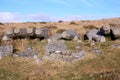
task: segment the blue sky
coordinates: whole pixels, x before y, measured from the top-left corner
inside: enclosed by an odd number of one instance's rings
[[[31,21],[55,21],[62,20],[66,21],[73,20],[77,20],[98,19],[107,18],[120,17],[120,0],[0,0],[0,22],[14,22]]]

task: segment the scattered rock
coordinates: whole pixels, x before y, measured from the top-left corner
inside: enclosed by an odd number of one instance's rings
[[[24,57],[33,58],[36,56],[37,56],[36,51],[29,47],[30,48],[28,48],[23,52],[15,54],[20,57]]]
[[[88,40],[92,40],[92,38],[98,35],[99,35],[99,30],[95,29],[94,29],[87,31],[85,35],[85,40],[88,39]]]
[[[79,60],[85,55],[85,51],[83,49],[82,51],[76,52],[71,54],[71,56],[73,59],[74,60]]]
[[[112,47],[115,48],[120,48],[120,44],[113,44]]]
[[[103,54],[102,50],[98,48],[94,48],[93,50],[92,48],[92,52],[96,53],[97,54]]]
[[[0,58],[2,58],[6,56],[14,54],[13,53],[13,46],[12,45],[8,45],[6,46],[0,46]]]
[[[112,27],[111,30],[111,37],[113,40],[118,39],[120,38],[120,28],[116,27]]]
[[[73,61],[82,59],[85,54],[85,52],[83,51],[78,51],[80,52],[75,52],[70,55],[64,55],[60,53],[53,53],[46,57],[45,55],[45,57],[50,60],[57,61],[62,61],[73,62]]]
[[[63,39],[67,40],[71,40],[76,39],[76,40],[80,39],[80,35],[73,31],[69,29],[70,30],[68,30],[65,31],[61,34]]]
[[[62,38],[61,34],[54,34],[56,35],[52,35],[48,40],[48,43],[58,41],[62,39]]]
[[[79,60],[85,55],[85,51],[82,50],[82,51],[75,52],[71,54],[68,54],[67,52],[67,48],[64,44],[60,44],[55,42],[51,43],[49,43],[46,48],[47,54],[43,57],[49,59],[49,60],[58,61],[66,61],[71,62],[75,60]]]
[[[64,43],[58,42],[50,42],[52,43],[48,43],[48,45],[46,47],[46,52],[48,55],[56,52],[57,51],[59,51],[63,54],[67,54],[67,50],[68,50],[66,45]]]

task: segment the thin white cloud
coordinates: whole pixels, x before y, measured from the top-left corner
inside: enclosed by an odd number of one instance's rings
[[[25,15],[16,13],[8,12],[0,12],[0,22],[6,23],[7,22],[24,22],[29,21],[27,22],[32,21],[30,22],[35,21],[44,21],[48,22],[50,21],[54,21],[57,19],[52,16],[45,14],[23,14]]]
[[[54,17],[46,14],[30,14],[25,16],[27,16],[27,18],[28,18],[32,21],[45,21],[49,22],[50,21],[54,21],[55,20]]]
[[[0,12],[0,22],[17,22],[18,21],[18,17],[16,13],[6,12]]]

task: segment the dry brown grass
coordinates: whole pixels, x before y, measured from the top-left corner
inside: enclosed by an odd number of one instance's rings
[[[33,59],[20,57],[12,58],[14,57],[6,57],[0,60],[0,79],[3,80],[51,80],[72,80],[116,80],[113,78],[115,78],[119,77],[120,73],[120,60],[119,55],[120,57],[119,51],[120,51],[119,49],[115,49],[111,48],[112,49],[106,48],[110,45],[109,44],[117,43],[115,42],[110,42],[106,44],[101,44],[97,47],[105,47],[101,49],[105,50],[104,51],[104,54],[98,55],[94,53],[90,53],[89,48],[90,49],[91,49],[89,45],[87,45],[87,48],[85,46],[83,45],[87,43],[80,43],[78,44],[74,41],[69,41],[66,43],[70,50],[74,51],[75,50],[74,47],[76,46],[71,46],[72,44],[77,45],[81,45],[81,47],[89,51],[89,52],[86,52],[86,54],[84,58],[78,61],[73,62],[75,63],[65,62],[57,62],[46,60],[45,60],[41,63],[37,64]],[[31,46],[35,48],[33,49],[37,49],[43,51],[45,47],[46,41],[39,42],[37,41],[30,41],[29,44]],[[41,57],[44,53],[40,52],[39,54]]]

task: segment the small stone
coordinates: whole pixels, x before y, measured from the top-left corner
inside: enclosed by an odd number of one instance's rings
[[[113,44],[112,47],[115,48],[120,48],[120,44]]]
[[[92,51],[97,54],[103,54],[102,50],[101,50],[98,48],[94,48]]]

